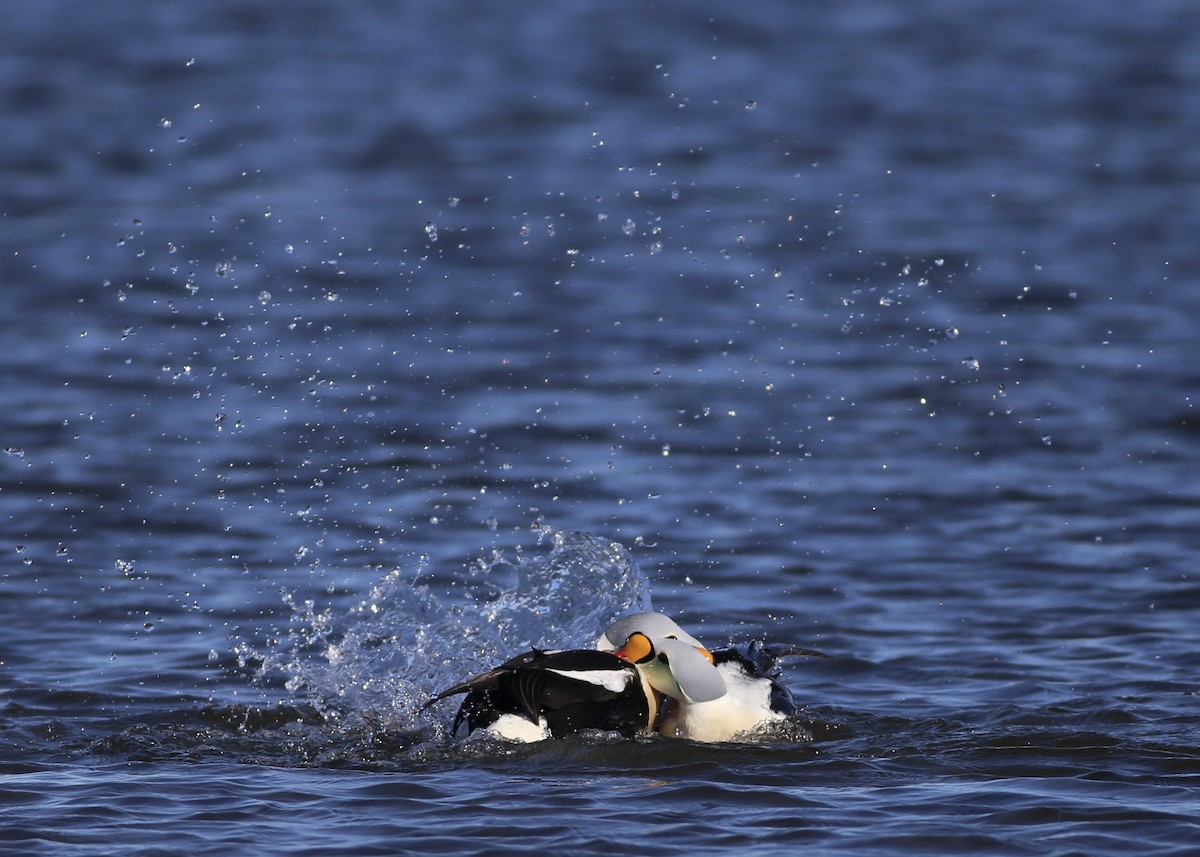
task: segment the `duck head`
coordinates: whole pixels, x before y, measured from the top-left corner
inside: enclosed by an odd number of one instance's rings
[[[634,631],[614,654],[635,664],[655,690],[686,703],[708,702],[724,696],[728,692],[724,680],[714,665],[712,654],[701,645],[670,637],[652,637],[642,631]]]
[[[682,641],[693,647],[706,651],[700,641],[686,632],[671,618],[661,613],[653,612],[641,612],[622,617],[609,626],[596,642],[596,648],[605,651],[612,651],[623,645],[634,632],[640,632],[648,638],[655,640],[669,638]]]

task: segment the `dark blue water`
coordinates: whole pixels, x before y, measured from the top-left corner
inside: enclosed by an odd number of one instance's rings
[[[593,853],[1179,855],[1200,853],[1200,584],[1194,563],[1200,550],[1200,19],[1188,0],[1089,2],[601,3],[46,3],[7,9],[0,65],[0,277],[4,317],[0,373],[0,846],[8,853]],[[835,657],[788,662],[787,681],[804,708],[798,723],[739,747],[587,737],[518,748],[444,736],[453,707],[419,711],[429,693],[529,644],[577,644],[615,612],[654,604],[712,645],[758,637],[821,649]]]

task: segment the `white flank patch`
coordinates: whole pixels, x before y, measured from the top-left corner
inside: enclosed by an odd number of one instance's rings
[[[523,716],[507,713],[499,716],[497,720],[487,727],[487,731],[495,737],[512,741],[531,743],[547,739],[552,736],[544,718],[539,718],[539,723],[535,724]]]
[[[551,669],[550,671],[571,679],[581,681],[600,686],[614,693],[619,693],[625,690],[628,686],[631,673],[623,669],[613,670],[557,670]]]

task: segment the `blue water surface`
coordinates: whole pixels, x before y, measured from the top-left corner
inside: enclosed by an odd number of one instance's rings
[[[543,851],[583,854],[1188,855],[1200,849],[1200,581],[1200,350],[1200,21],[1191,2],[987,2],[535,3],[74,3],[46,0],[7,9],[0,65],[0,276],[4,308],[0,384],[0,844],[9,854],[473,854]],[[650,606],[669,613],[712,646],[758,638],[830,653],[784,664],[802,715],[784,728],[737,746],[591,735],[523,747],[446,736],[452,706],[421,708],[429,694],[530,645],[585,645],[614,614]]]

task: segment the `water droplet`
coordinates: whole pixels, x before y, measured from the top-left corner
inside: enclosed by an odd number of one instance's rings
[[[168,128],[172,127],[173,123],[170,119],[164,117],[159,120],[159,125],[163,128]]]
[[[272,298],[272,296],[270,292],[266,290],[261,290],[258,295],[258,300],[261,304],[265,306],[269,304]]]
[[[951,326],[944,330],[944,334],[946,338],[951,340],[959,338],[960,333],[959,328]]]
[[[1047,446],[1052,445],[1052,438],[1050,434],[1046,434],[1041,437],[1042,443]]]
[[[232,272],[233,266],[231,261],[227,260],[222,260],[215,265],[215,273],[219,276],[223,277],[228,275]]]
[[[424,229],[426,235],[431,243],[437,241],[438,237],[438,232],[436,224],[431,221],[425,224]]]
[[[978,371],[980,368],[980,363],[978,359],[973,357],[968,357],[963,360],[964,364],[974,371]]]
[[[631,236],[635,233],[637,226],[636,222],[630,218],[625,220],[622,226],[622,230],[625,235]]]

